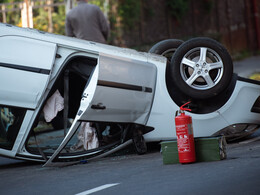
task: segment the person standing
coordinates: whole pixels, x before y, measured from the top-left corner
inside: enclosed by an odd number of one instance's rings
[[[69,11],[66,17],[66,23],[65,25],[66,35],[69,36],[96,42],[102,43],[106,43],[108,38],[109,32],[110,31],[109,24],[106,18],[98,6],[91,4],[88,3],[88,0],[78,0],[78,5],[74,8]]]

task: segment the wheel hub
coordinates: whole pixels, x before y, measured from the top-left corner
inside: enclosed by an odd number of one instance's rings
[[[206,90],[211,88],[215,86],[221,78],[223,71],[223,66],[221,60],[221,58],[213,51],[208,48],[197,48],[187,53],[182,61],[182,71],[181,73],[185,82],[191,87],[200,90]],[[216,66],[216,63],[220,63],[218,64]],[[186,74],[185,70],[187,70]]]
[[[197,75],[200,76],[204,77],[209,74],[209,67],[208,63],[204,61],[201,61],[197,63],[195,67],[195,70],[194,70]]]

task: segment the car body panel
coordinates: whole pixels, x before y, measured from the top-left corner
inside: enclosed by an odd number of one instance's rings
[[[197,114],[191,113],[186,111],[186,114],[191,116],[193,121],[194,137],[201,137],[210,136],[221,130],[228,126],[236,124],[260,124],[260,117],[259,113],[252,112],[251,110],[255,102],[259,97],[259,93],[260,87],[259,83],[257,84],[242,81],[238,80],[235,87],[234,91],[229,99],[220,109],[215,111],[208,114]],[[175,112],[180,109],[168,101],[167,103],[168,98],[162,100],[161,98],[167,96],[160,96],[164,91],[163,89],[160,93],[156,93],[151,114],[149,118],[147,125],[155,127],[155,130],[144,136],[147,141],[164,140],[168,140],[170,136],[176,137],[175,124],[174,120],[175,116]],[[161,102],[165,102],[166,100],[166,104],[162,104]],[[161,110],[161,112],[157,111]]]
[[[0,39],[0,44],[5,46],[0,48],[1,57],[0,55],[1,68],[0,83],[6,83],[0,86],[0,104],[9,105],[28,108],[35,109],[47,85],[55,57],[57,48],[55,44],[36,40],[28,38],[12,36],[2,36]]]
[[[129,122],[132,122],[140,124],[146,124],[151,107],[155,90],[156,74],[156,67],[155,65],[132,59],[121,58],[117,56],[115,56],[100,54],[99,59],[100,69],[99,78],[96,91],[92,101],[92,108],[88,110],[82,118],[86,120],[97,121]],[[94,108],[98,105],[104,108]]]

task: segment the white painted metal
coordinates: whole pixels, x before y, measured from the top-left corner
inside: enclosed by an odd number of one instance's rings
[[[37,72],[34,68],[45,71],[50,72],[52,68],[54,61],[56,53],[56,44],[52,43],[45,42],[23,37],[5,36],[0,38],[0,54],[1,52],[0,59],[1,64],[5,65],[4,67],[0,67],[0,92],[0,104],[35,109],[46,87],[49,80],[49,73],[43,73]],[[12,66],[12,68],[5,67],[7,66]]]
[[[152,105],[155,88],[156,76],[156,66],[153,64],[136,60],[130,59],[121,58],[116,56],[108,56],[104,54],[100,54],[99,61],[100,68],[99,81],[106,81],[124,85],[129,86],[141,87],[143,90],[139,91],[128,89],[112,87],[100,86],[98,85],[94,96],[91,104],[94,105],[101,104],[106,108],[102,110],[88,109],[86,113],[82,118],[84,120],[102,121],[113,122],[127,122],[141,124],[146,124],[148,116]],[[144,91],[148,88],[152,90],[148,92]]]
[[[205,136],[209,136],[222,129],[230,125],[235,124],[243,123],[256,124],[260,124],[260,114],[258,113],[251,112],[251,109],[255,101],[259,96],[260,86],[252,83],[237,81],[236,86],[232,95],[226,103],[218,110],[214,112],[207,114],[196,114],[185,112],[192,117],[193,122],[194,136],[197,137]],[[163,82],[162,83],[163,79],[157,79],[157,92],[156,92],[152,110],[147,125],[155,127],[155,130],[144,136],[147,141],[152,141],[165,140],[172,139],[176,137],[175,123],[174,121],[175,113],[179,109],[177,105],[173,102],[169,98]],[[158,77],[163,74],[158,73]]]

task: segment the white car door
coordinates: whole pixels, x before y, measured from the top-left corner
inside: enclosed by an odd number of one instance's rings
[[[131,123],[146,124],[154,96],[157,69],[154,64],[129,58],[123,58],[115,56],[100,54],[99,61],[99,74],[97,86],[91,105],[88,110],[86,110],[81,120],[100,121],[120,122]]]
[[[54,61],[56,52],[56,44],[51,43],[37,40],[29,38],[16,36],[1,36],[0,39],[0,104],[5,105],[25,108],[32,109],[36,108],[42,95],[46,88]]]

